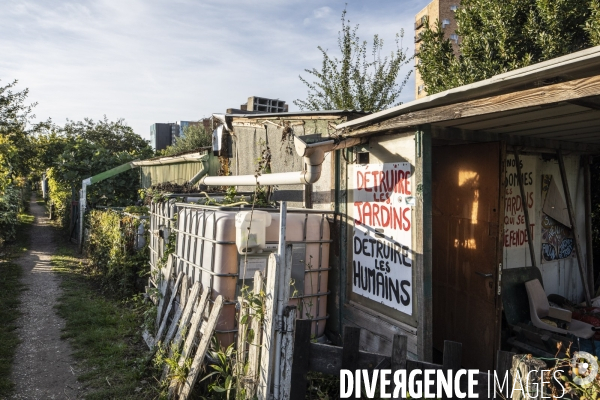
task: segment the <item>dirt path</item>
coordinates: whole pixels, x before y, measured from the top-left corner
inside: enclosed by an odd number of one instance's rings
[[[19,321],[19,336],[22,341],[16,352],[12,378],[16,385],[14,399],[80,399],[81,387],[75,377],[76,365],[72,358],[69,344],[60,338],[61,330],[64,326],[64,320],[58,317],[53,308],[60,293],[59,279],[51,270],[50,259],[56,248],[53,228],[48,225],[48,220],[44,213],[44,208],[36,203],[35,194],[30,204],[31,213],[36,217],[31,232],[30,249],[17,261],[24,269],[23,282],[28,290],[22,292],[21,317]]]

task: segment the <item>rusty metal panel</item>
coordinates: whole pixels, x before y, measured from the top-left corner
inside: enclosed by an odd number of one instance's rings
[[[468,368],[492,369],[497,336],[496,301],[497,260],[500,251],[498,238],[500,186],[500,143],[486,143],[454,146],[435,147],[433,151],[433,192],[432,196],[433,222],[433,346],[442,351],[444,339],[463,343],[463,364]]]

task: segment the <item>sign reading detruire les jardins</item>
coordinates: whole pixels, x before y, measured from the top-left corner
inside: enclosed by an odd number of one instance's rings
[[[412,208],[415,199],[413,194],[411,164],[399,163],[353,165],[351,183],[353,192],[355,225],[352,240],[353,257],[352,288],[353,292],[410,315],[413,309],[412,270],[413,261],[412,242]]]

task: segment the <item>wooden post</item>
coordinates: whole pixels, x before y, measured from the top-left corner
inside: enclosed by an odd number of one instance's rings
[[[277,317],[276,310],[279,279],[279,257],[275,254],[270,254],[267,267],[267,278],[265,291],[266,295],[265,302],[265,314],[263,328],[259,380],[257,394],[258,400],[268,400],[270,396],[273,373],[273,360],[275,345],[274,337]]]
[[[307,382],[306,382],[310,357],[310,346],[312,321],[308,320],[298,320],[295,322],[294,347],[291,377],[290,400],[304,400],[306,396]]]
[[[577,258],[577,263],[584,288],[584,292],[587,306],[591,307],[591,299],[589,287],[587,279],[585,264],[585,260],[583,257],[579,240],[576,219],[569,189],[562,151],[559,149],[557,152],[562,183],[567,204],[567,208],[568,212],[574,239]]]
[[[253,340],[249,343],[248,356],[248,371],[247,375],[249,378],[245,386],[247,399],[253,399],[256,391],[258,374],[260,370],[259,367],[262,333],[262,325],[263,321],[256,317],[256,313],[254,309],[250,309],[249,313],[251,320],[251,328],[254,334]],[[263,278],[260,271],[255,271],[253,292],[255,296],[258,296],[263,288]]]
[[[280,388],[282,384],[281,380],[284,379],[284,374],[289,373],[284,368],[282,364],[284,361],[284,354],[283,343],[287,330],[285,326],[285,317],[286,307],[290,297],[290,283],[292,279],[292,245],[290,244],[285,246],[285,253],[284,258],[279,258],[285,262],[282,266],[282,271],[279,272],[280,277],[279,286],[279,294],[277,300],[277,316],[279,327],[278,331],[275,333],[277,342],[275,348],[275,374],[273,385],[273,396],[278,399],[286,397],[280,393]],[[294,323],[291,324],[290,332],[293,331]],[[289,340],[291,348],[291,336]],[[294,308],[294,315],[296,315],[296,311]],[[290,360],[291,363],[291,355]]]
[[[433,247],[432,236],[432,169],[431,158],[432,148],[431,141],[432,137],[431,126],[427,124],[419,128],[415,135],[415,152],[416,156],[414,178],[414,187],[416,187],[416,211],[413,226],[416,232],[414,271],[416,275],[416,287],[412,294],[416,301],[416,313],[419,322],[417,336],[417,351],[419,359],[428,362],[432,361],[433,353],[432,349],[433,343],[433,327],[432,260]]]
[[[399,370],[406,370],[407,350],[407,336],[399,335],[395,334],[393,338],[393,342],[391,358],[391,368],[392,374]],[[394,400],[399,400],[400,398],[399,396],[398,398],[394,398]]]
[[[395,334],[393,338],[393,342],[391,358],[391,366],[392,372],[397,370],[406,369],[407,349],[407,336]]]
[[[296,306],[287,306],[284,311],[283,316],[281,336],[281,351],[280,355],[281,360],[280,369],[280,382],[279,397],[283,400],[290,400],[291,394],[292,369],[294,348],[293,343],[294,339],[293,335],[294,331],[294,323],[296,319]]]
[[[536,258],[536,254],[534,249],[533,236],[531,229],[528,207],[527,206],[527,200],[524,188],[522,176],[522,172],[520,163],[519,150],[515,147],[514,151],[515,161],[517,172],[517,180],[519,185],[521,198],[521,202],[525,220],[528,242],[530,253],[530,257],[532,264],[532,266],[537,268]]]
[[[462,358],[462,344],[460,343],[446,340],[444,342],[443,359],[443,363],[442,365],[444,370],[450,370],[455,371],[461,368]]]
[[[446,371],[450,370],[455,372],[461,368],[462,356],[462,344],[460,343],[446,340],[444,341],[443,358],[442,369]],[[466,379],[460,379],[460,386],[462,390],[466,389],[467,384]],[[444,399],[448,398],[445,394],[441,397]]]
[[[584,190],[585,212],[586,249],[586,254],[587,274],[590,293],[594,293],[595,284],[594,279],[593,247],[592,238],[592,227],[591,212],[592,208],[591,201],[591,187],[590,158],[589,156],[582,156],[581,161],[583,165],[584,175]]]
[[[275,345],[274,360],[274,367],[275,375],[273,378],[273,397],[279,400],[280,396],[281,358],[281,348],[283,317],[284,308],[288,301],[289,297],[289,285],[291,278],[291,264],[292,248],[286,244],[287,208],[287,202],[282,201],[280,205],[280,226],[279,237],[278,254],[281,265],[280,271],[278,272],[279,278],[276,306],[275,322],[276,326],[274,334]]]
[[[341,368],[344,369],[355,370],[358,364],[359,352],[360,332],[360,328],[354,327],[346,326],[344,330],[343,345],[342,360],[342,364]]]

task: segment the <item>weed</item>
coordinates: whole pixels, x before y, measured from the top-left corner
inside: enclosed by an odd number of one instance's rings
[[[157,350],[153,362],[154,365],[157,370],[162,370],[166,367],[169,367],[169,372],[164,381],[161,381],[160,388],[160,398],[168,397],[168,392],[170,387],[180,386],[184,384],[191,368],[192,360],[191,358],[186,358],[180,365],[181,351],[181,345],[178,346],[173,343],[171,344],[170,348],[159,342],[157,346]]]
[[[0,261],[0,321],[3,321],[0,325],[0,398],[7,398],[14,388],[14,384],[9,379],[15,352],[19,341],[16,322],[20,315],[19,309],[21,292],[26,289],[20,281],[22,274],[22,268],[10,260],[26,250],[29,242],[29,230],[34,219],[32,215],[20,214],[18,218],[18,224],[16,228],[16,242],[12,245],[1,248]]]
[[[213,337],[211,343],[211,348],[209,352],[209,358],[213,361],[208,365],[213,371],[205,375],[201,381],[211,378],[207,386],[208,393],[211,393],[211,399],[230,399],[235,398],[235,389],[237,377],[234,373],[235,369],[235,352],[233,344],[229,345],[226,349],[222,348],[219,342]]]
[[[143,317],[138,308],[132,306],[130,302],[107,298],[98,292],[98,282],[82,265],[79,259],[75,258],[71,249],[61,248],[52,258],[53,269],[61,275],[61,287],[63,292],[58,301],[57,312],[67,323],[62,337],[69,339],[74,349],[74,357],[82,362],[85,370],[80,374],[79,379],[89,391],[87,398],[92,399],[120,398],[137,399],[154,398],[159,393],[152,369],[148,367],[150,363],[150,353],[142,342],[140,327]]]
[[[22,274],[22,268],[18,265],[11,262],[0,262],[0,320],[3,322],[0,325],[0,398],[7,398],[13,389],[13,383],[9,380],[11,368],[16,348],[19,342],[16,330],[16,324],[17,320],[20,315],[19,308],[20,302],[19,298],[24,286],[20,283],[20,278]]]
[[[148,225],[147,220],[131,217],[112,210],[92,210],[89,214],[88,220],[89,232],[89,238],[86,242],[86,249],[91,261],[89,265],[93,272],[100,276],[104,288],[123,297],[130,296],[143,288],[143,282],[142,278],[150,272],[148,267],[149,251],[147,246],[141,249],[137,250],[138,229],[143,223],[146,236],[148,231]]]

